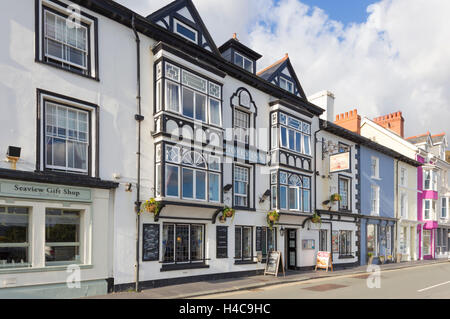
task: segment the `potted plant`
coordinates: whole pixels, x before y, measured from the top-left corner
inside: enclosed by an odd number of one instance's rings
[[[373,253],[370,252],[366,255],[368,255],[368,263],[369,265],[372,264],[374,258]]]
[[[267,217],[267,222],[269,226],[270,230],[271,228],[271,231],[274,223],[275,222],[279,220],[279,213],[276,210],[268,212]]]
[[[341,195],[337,193],[335,193],[331,195],[330,198],[330,199],[332,202],[341,201],[342,199]]]
[[[152,213],[156,216],[159,212],[160,208],[160,203],[155,200],[154,198],[150,198],[150,199],[145,201],[142,205],[142,208],[140,212],[141,212],[144,210],[147,212]]]
[[[379,256],[380,263],[383,264],[385,263],[385,256]]]

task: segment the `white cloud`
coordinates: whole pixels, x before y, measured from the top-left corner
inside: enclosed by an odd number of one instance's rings
[[[450,10],[450,1],[440,0],[383,0],[367,7],[369,15],[364,23],[344,26],[339,22],[331,20],[323,10],[309,7],[298,0],[281,0],[277,3],[267,0],[231,1],[211,0],[193,0],[218,47],[236,31],[240,40],[264,56],[258,63],[260,69],[280,58],[287,52],[305,91],[309,95],[324,89],[332,91],[336,97],[335,106],[337,114],[357,107],[359,113],[370,118],[401,110],[405,119],[405,131],[407,136],[420,134],[429,130],[433,133],[439,133],[450,129],[450,27],[447,14]],[[149,14],[171,1],[120,0],[120,2],[144,15]]]

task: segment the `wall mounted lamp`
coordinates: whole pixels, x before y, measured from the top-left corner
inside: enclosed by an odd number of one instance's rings
[[[267,189],[261,197],[260,196],[259,203],[263,203],[271,194],[271,193],[270,189]]]
[[[225,192],[229,192],[231,190],[232,186],[232,184],[228,184],[224,186],[224,190]]]
[[[12,146],[8,146],[6,157],[7,157],[7,161],[11,163],[11,169],[16,170],[16,165],[21,155],[21,148],[19,147]]]

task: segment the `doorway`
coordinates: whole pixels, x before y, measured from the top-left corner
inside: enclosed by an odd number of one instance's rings
[[[297,262],[296,264],[297,258],[297,230],[295,229],[287,229],[287,269],[292,270],[296,270],[297,266]]]

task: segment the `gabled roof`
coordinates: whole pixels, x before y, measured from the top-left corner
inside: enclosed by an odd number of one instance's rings
[[[331,122],[319,119],[320,129],[327,131],[341,137],[377,151],[384,154],[406,163],[416,167],[423,165],[419,162],[401,154],[389,148],[375,142],[367,138]]]
[[[431,136],[431,137],[433,144],[438,144],[444,142],[446,139],[446,134],[445,132],[440,134],[434,135]]]
[[[289,58],[288,53],[284,57],[271,65],[258,72],[257,71],[257,75],[262,78],[269,82],[273,83],[279,86],[277,78],[283,73],[287,78],[289,80],[293,81],[296,87],[294,94],[299,95],[303,98],[307,98],[298,79]]]
[[[406,138],[410,143],[415,144],[420,144],[427,143],[428,139],[431,139],[431,135],[429,131],[427,133],[410,137]]]
[[[220,53],[215,43],[207,29],[196,8],[192,1],[193,0],[175,0],[164,7],[147,16],[149,20],[176,34],[173,29],[174,27],[174,18],[194,29],[198,32],[198,45],[220,55]]]
[[[219,51],[222,53],[225,51],[229,48],[233,48],[237,51],[242,53],[248,57],[256,61],[262,57],[263,56],[248,47],[241,43],[237,38],[233,37],[219,47]]]

